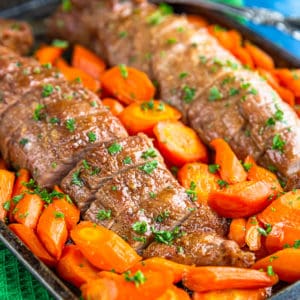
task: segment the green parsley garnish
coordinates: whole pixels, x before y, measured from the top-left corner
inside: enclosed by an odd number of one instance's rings
[[[267,267],[267,274],[270,276],[274,276],[275,274],[272,266],[270,265],[268,266]]]
[[[12,198],[13,203],[16,204],[22,199],[23,199],[24,195],[25,194],[19,194],[21,195],[17,195]]]
[[[181,231],[177,225],[172,231],[164,231],[166,230],[157,231],[155,228],[151,227],[151,230],[154,236],[154,240],[159,243],[168,244],[166,245],[171,245],[174,240],[184,235],[186,233],[182,231]]]
[[[41,112],[43,108],[44,110],[45,106],[39,103],[36,107],[33,114],[33,119],[36,121],[40,121],[44,116]]]
[[[53,93],[54,89],[52,85],[51,84],[47,84],[43,86],[42,91],[42,97],[47,97],[51,95]]]
[[[128,156],[124,158],[123,161],[124,164],[132,164],[132,161],[131,157]]]
[[[140,222],[136,222],[132,225],[132,229],[137,233],[139,234],[143,234],[147,232],[148,226],[146,222],[144,221]]]
[[[71,0],[62,0],[62,10],[65,12],[67,12],[71,11],[72,7],[72,5]]]
[[[72,174],[72,178],[71,183],[72,185],[76,185],[80,187],[84,186],[83,185],[83,182],[81,178],[80,179],[80,175],[81,169],[78,170]]]
[[[300,238],[299,240],[295,240],[293,247],[297,249],[299,249],[300,247]]]
[[[74,132],[76,128],[76,124],[75,119],[71,118],[69,119],[67,119],[65,123],[66,128],[71,132]]]
[[[147,279],[141,270],[138,270],[133,276],[129,276],[131,275],[131,271],[127,271],[124,273],[124,277],[126,281],[134,283],[136,287],[139,287],[140,285],[145,283]]]
[[[141,110],[145,111],[148,110],[153,110],[154,108],[154,102],[152,98],[150,101],[148,101],[141,103],[141,107],[140,105]]]
[[[120,150],[121,152],[123,148],[120,144],[116,143],[114,143],[108,147],[108,151],[110,155],[114,155],[120,152]]]
[[[146,243],[146,237],[136,236],[138,237],[133,237],[133,240],[136,241],[144,243]]]
[[[208,165],[208,170],[209,172],[214,174],[220,169],[220,165],[216,164],[212,164]]]
[[[183,72],[179,74],[179,79],[183,79],[189,75],[187,72]]]
[[[138,168],[148,174],[150,174],[157,168],[158,164],[159,163],[155,160],[148,162],[143,165]]]
[[[155,218],[155,219],[156,222],[161,223],[165,221],[163,220],[166,220],[170,215],[170,211],[166,210],[162,212]]]
[[[118,189],[118,187],[114,185],[111,187],[112,192],[113,191],[117,191]]]
[[[266,230],[260,227],[258,227],[257,230],[261,235],[266,236],[268,235],[266,231],[264,231]]]
[[[150,198],[155,199],[157,196],[157,194],[153,192],[149,192],[149,194]]]
[[[244,163],[242,164],[246,172],[247,172],[251,169],[252,165],[252,163]]]
[[[126,65],[122,64],[120,64],[119,67],[120,72],[122,77],[125,79],[129,78],[128,77],[128,71]]]
[[[183,98],[184,102],[188,104],[192,102],[193,101],[195,96],[196,90],[195,88],[191,88],[187,86],[184,86],[183,89]]]
[[[155,150],[156,149],[150,148],[149,149],[143,152],[141,156],[144,159],[153,158],[157,157],[157,154]]]
[[[224,188],[225,188],[229,185],[228,182],[225,181],[220,179],[220,180],[217,181],[218,184],[221,189]]]
[[[212,86],[214,87],[210,88],[209,93],[208,101],[212,102],[218,100],[222,99],[223,95],[222,94],[216,86]]]
[[[99,210],[96,216],[97,219],[102,221],[105,220],[110,219],[111,217],[111,211],[110,209],[106,210],[104,209],[100,209],[102,210]]]
[[[82,164],[85,170],[91,169],[90,168],[90,166],[86,160],[84,159],[82,162]]]
[[[9,211],[10,209],[10,201],[7,201],[3,203],[3,206],[4,210]]]
[[[69,45],[68,41],[56,39],[52,41],[52,46],[65,49],[69,47]]]
[[[147,23],[151,25],[155,25],[159,24],[164,21],[165,17],[173,13],[173,8],[167,4],[163,3],[161,3],[156,11],[154,12],[146,19]]]
[[[275,150],[280,150],[278,151],[283,152],[284,147],[286,143],[281,137],[280,134],[276,134],[273,138],[272,145],[272,149]]]
[[[50,123],[53,124],[58,124],[60,121],[60,119],[56,117],[53,117],[50,119]]]
[[[167,40],[167,44],[169,45],[173,45],[173,44],[177,43],[177,40],[174,38],[170,38]]]
[[[186,192],[188,196],[189,196],[192,201],[196,201],[197,200],[197,196],[196,187],[197,187],[194,181],[191,181],[190,185],[190,189],[187,189]]]
[[[230,88],[229,95],[232,96],[239,94],[239,89],[234,88]]]
[[[64,213],[56,211],[55,213],[54,211],[54,217],[57,218],[64,218],[65,217]]]
[[[90,143],[92,143],[96,141],[96,134],[95,133],[91,131],[92,132],[88,132],[87,135]]]
[[[30,141],[26,138],[22,138],[19,142],[20,145],[24,146]]]
[[[121,38],[123,38],[127,37],[128,33],[127,31],[123,31],[119,32],[118,36]]]

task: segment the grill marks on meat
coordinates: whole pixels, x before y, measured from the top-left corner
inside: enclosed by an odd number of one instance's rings
[[[31,48],[33,44],[33,36],[32,31],[30,27],[27,23],[14,20],[0,19],[0,45],[7,47],[22,55],[27,54]]]
[[[209,35],[206,29],[197,30],[182,16],[171,15],[165,16],[155,25],[149,24],[149,17],[153,16],[154,5],[146,3],[137,6],[131,1],[126,1],[117,5],[112,9],[107,1],[101,1],[99,6],[96,1],[90,1],[86,4],[80,1],[75,1],[74,7],[70,13],[59,12],[49,20],[49,31],[52,35],[83,43],[105,58],[110,65],[124,63],[138,68],[147,72],[151,78],[157,80],[161,98],[181,110],[186,121],[188,121],[206,143],[217,137],[225,138],[241,160],[249,154],[253,155],[265,168],[270,166],[278,170],[278,175],[285,179],[289,188],[295,188],[300,187],[298,177],[300,170],[300,121],[294,111],[282,101],[274,90],[254,72],[243,69],[238,61],[226,50],[221,47],[213,37]],[[76,21],[88,33],[89,41],[71,25]],[[56,23],[60,19],[65,19],[64,27],[58,27]]]

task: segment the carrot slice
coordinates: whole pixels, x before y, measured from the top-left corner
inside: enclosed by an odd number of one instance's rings
[[[245,164],[249,170],[248,171],[247,178],[248,180],[257,181],[263,181],[267,182],[271,184],[274,192],[274,197],[278,194],[283,192],[283,190],[278,179],[276,175],[270,171],[264,168],[257,165],[255,161],[251,156],[247,156],[245,160]]]
[[[57,211],[53,204],[49,204],[44,210],[40,217],[37,227],[37,233],[39,238],[49,253],[58,260],[61,256],[64,245],[67,240],[68,235],[66,223],[63,215],[61,212]]]
[[[56,211],[63,213],[66,223],[68,231],[74,228],[79,221],[80,217],[80,212],[79,210],[65,194],[62,198],[53,200],[53,204]],[[60,193],[63,193],[61,189],[57,186],[54,186],[54,190],[55,190]]]
[[[154,86],[146,74],[134,68],[128,67],[124,65],[120,65],[112,68],[105,72],[101,77],[101,81],[103,89],[107,91],[111,95],[125,104],[129,104],[133,102],[143,101],[147,101],[151,100],[154,96],[155,92],[155,88]]]
[[[240,182],[245,181],[247,177],[247,174],[244,169],[241,163],[236,156],[226,141],[222,139],[218,138],[211,141],[210,145],[213,147],[216,152],[215,163],[220,166],[219,170],[222,180],[226,181],[227,183],[232,184]]]
[[[287,282],[292,283],[300,279],[300,249],[291,248],[287,248],[276,252],[271,255],[257,261],[251,268],[257,269],[261,269],[268,270],[270,274],[273,270],[279,277],[279,279]],[[273,268],[270,270],[270,266]]]
[[[171,286],[173,287],[168,288],[165,293],[158,298],[156,299],[159,300],[190,300],[189,294],[185,291],[182,289],[175,286]]]
[[[56,266],[56,270],[59,276],[63,279],[78,287],[87,282],[99,278],[97,274],[99,270],[92,266],[82,254],[77,246],[73,245],[67,245],[63,250],[62,255]]]
[[[96,225],[91,222],[85,221],[79,223],[71,232],[71,237],[80,250],[92,265],[104,270],[109,270],[113,269],[121,273],[128,269],[138,262],[141,258],[123,239],[113,232],[101,226]]]
[[[62,54],[64,49],[62,48],[46,45],[48,46],[43,46],[38,49],[35,53],[35,57],[36,57],[40,64],[44,64],[49,63],[54,64],[57,59],[61,57]]]
[[[246,226],[246,231],[245,240],[246,244],[252,252],[253,251],[257,251],[261,248],[262,244],[261,239],[261,235],[258,230],[259,230],[259,223],[256,217],[254,216],[248,219]]]
[[[300,70],[298,69],[294,70],[286,69],[282,68],[284,69],[275,69],[273,72],[273,73],[279,80],[281,84],[291,90],[296,97],[300,97]]]
[[[187,14],[186,17],[189,23],[193,24],[196,28],[200,28],[207,27],[208,25],[208,24],[207,20],[202,17],[198,15],[191,14]]]
[[[246,220],[243,218],[236,218],[238,219],[233,219],[231,222],[229,232],[229,236],[228,234],[229,239],[234,240],[240,247],[244,247],[246,243],[245,244],[246,230]]]
[[[275,225],[276,223],[283,222],[293,225],[296,224],[300,224],[300,189],[291,191],[281,196],[275,200],[266,208],[259,214],[258,213],[258,218],[262,223],[266,224]]]
[[[275,276],[269,276],[264,272],[249,269],[230,267],[212,267],[197,267],[191,268],[184,274],[183,279],[183,284],[188,288],[193,291],[200,292],[223,289],[248,288],[259,288],[271,286],[275,284],[279,279]]]
[[[202,142],[195,131],[191,128],[186,126],[180,121],[170,121],[168,120],[159,122],[154,126],[153,131],[155,136],[157,140],[157,146],[160,151],[166,160],[172,164],[177,166],[181,166],[186,163],[197,162],[195,161],[208,162],[208,154],[206,146]]]
[[[275,65],[273,60],[271,56],[269,55],[264,51],[258,47],[247,41],[245,43],[245,48],[248,52],[252,58],[256,67],[260,67],[266,69],[266,70],[270,70],[274,69]]]
[[[76,44],[74,47],[72,57],[72,63],[71,61],[72,66],[83,71],[88,74],[92,77],[97,80],[101,80],[100,79],[101,74],[105,71],[106,66],[103,60],[92,52],[86,48],[80,45]]]
[[[139,132],[144,132],[152,136],[153,128],[159,121],[170,120],[177,120],[181,118],[181,113],[177,110],[166,104],[156,100],[151,100],[151,101],[140,103],[133,103],[126,107],[118,117],[131,135],[133,135]]]
[[[6,215],[10,208],[12,191],[13,191],[13,187],[15,179],[15,174],[12,172],[2,169],[0,169],[0,219],[1,221],[5,221]]]
[[[143,271],[141,272],[152,270],[150,271],[155,271],[160,272],[158,271],[164,270],[172,272],[173,276],[173,283],[177,283],[182,280],[182,277],[185,271],[187,271],[190,267],[191,266],[181,264],[159,257],[154,257],[139,262],[136,264],[130,269],[132,273],[134,273],[139,270]]]
[[[16,205],[23,197],[24,192],[27,190],[28,190],[24,184],[24,183],[28,183],[30,179],[30,174],[28,170],[24,169],[20,169],[17,173],[16,179],[15,182],[13,189],[12,196],[12,200],[10,204],[9,217],[9,221],[12,223],[14,220],[14,216],[13,212]]]
[[[285,247],[290,247],[297,246],[298,243],[300,243],[300,224],[296,224],[293,226],[289,224],[281,223],[276,223],[272,228],[271,232],[267,235],[265,243],[267,249],[269,253],[272,253],[280,250],[284,248]]]
[[[26,226],[27,227],[34,229],[36,228],[38,221],[44,207],[44,202],[39,195],[25,193],[23,197],[16,205],[13,212],[14,217],[15,221]]]
[[[56,260],[52,257],[51,257],[42,244],[35,233],[33,229],[29,228],[22,224],[9,224],[9,229],[13,231],[19,238],[32,252],[34,254],[47,265],[51,267],[55,265],[56,264]]]
[[[197,199],[199,203],[207,203],[209,194],[214,191],[219,189],[218,181],[221,178],[216,174],[210,172],[208,165],[201,163],[190,163],[184,165],[178,172],[178,179],[182,186],[188,190],[194,191],[191,196],[193,200]]]
[[[254,63],[252,58],[245,48],[240,46],[239,46],[231,49],[232,54],[238,59],[239,59],[241,63],[245,66],[249,67],[250,69],[254,69]]]
[[[124,106],[118,101],[114,99],[110,98],[106,98],[102,100],[102,104],[108,108],[113,115],[117,116],[124,110]]]
[[[193,300],[218,300],[216,299],[223,300],[239,300],[243,299],[252,300],[263,300],[267,299],[267,293],[266,289],[228,289],[224,290],[214,291],[199,293],[195,292],[193,295]]]

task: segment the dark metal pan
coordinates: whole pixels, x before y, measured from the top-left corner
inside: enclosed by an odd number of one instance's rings
[[[241,32],[244,38],[249,40],[256,44],[270,54],[274,59],[277,66],[281,67],[296,68],[300,68],[300,60],[270,41],[265,39],[242,24],[222,14],[211,11],[203,8],[197,0],[172,0],[164,1],[154,0],[155,3],[166,2],[174,6],[175,11],[179,13],[190,13],[202,15],[207,18],[210,22],[218,24],[228,28],[233,28]],[[30,251],[8,228],[4,223],[0,221],[0,239],[17,258],[49,291],[56,299],[79,299],[79,291],[62,282],[53,271],[48,268],[36,257]],[[33,0],[29,1],[23,0],[1,0],[0,5],[0,16],[6,16],[30,20],[33,24],[37,18],[41,18],[52,13],[56,6],[61,1],[57,0]],[[272,296],[271,300],[286,300],[284,299],[295,300],[300,299],[300,281],[291,285],[280,289]]]

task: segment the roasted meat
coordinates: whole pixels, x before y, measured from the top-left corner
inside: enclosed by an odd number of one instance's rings
[[[183,114],[184,118],[198,133],[207,144],[214,138],[220,137],[226,139],[240,159],[244,159],[250,153],[262,165],[277,170],[277,174],[286,182],[289,189],[300,187],[299,179],[300,165],[300,121],[296,114],[256,72],[247,70],[204,29],[197,29],[187,21],[186,17],[167,13],[144,1],[121,1],[111,5],[112,1],[85,1],[75,0],[70,12],[59,11],[48,20],[49,33],[53,36],[84,44],[106,59],[109,65],[126,64],[145,71],[158,83],[160,97],[180,110]]]

